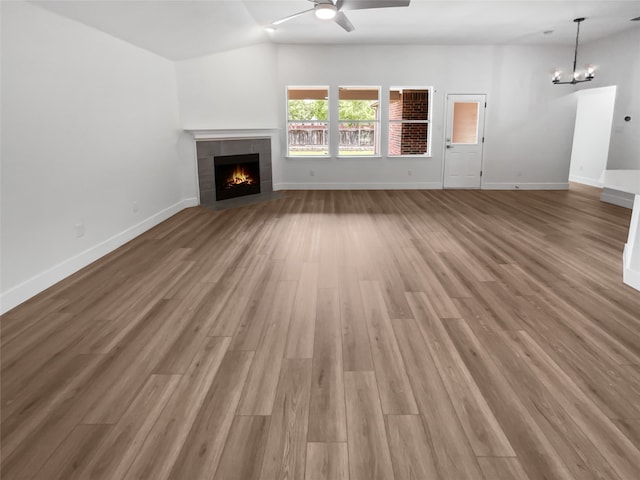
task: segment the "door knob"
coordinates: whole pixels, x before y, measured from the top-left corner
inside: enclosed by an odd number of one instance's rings
[[[447,150],[448,149],[452,148],[452,146],[450,145],[446,145]]]

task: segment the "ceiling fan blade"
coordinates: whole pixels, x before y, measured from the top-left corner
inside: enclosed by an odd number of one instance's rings
[[[334,18],[334,21],[344,29],[345,31],[350,32],[354,30],[355,28],[351,22],[349,20],[344,13],[340,12],[338,12]]]
[[[306,0],[308,1],[315,4],[333,4],[335,3],[331,0]]]
[[[278,25],[290,20],[314,10],[314,8],[312,8],[307,10],[296,13],[272,22],[272,25]]]
[[[337,5],[338,10],[346,10],[369,9],[381,8],[400,7],[406,7],[410,5],[410,0],[337,0]]]

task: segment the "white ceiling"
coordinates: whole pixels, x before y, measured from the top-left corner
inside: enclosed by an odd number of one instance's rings
[[[51,11],[98,29],[167,58],[175,60],[191,58],[264,42],[296,44],[555,44],[572,45],[575,41],[575,24],[572,20],[577,17],[588,18],[581,26],[580,43],[598,39],[629,28],[640,28],[640,22],[630,22],[631,18],[640,17],[640,0],[603,0],[593,1],[571,0],[542,1],[538,0],[518,1],[451,1],[411,0],[410,7],[347,11],[348,16],[356,30],[348,34],[333,22],[320,21],[310,13],[279,25],[277,31],[269,35],[263,28],[278,19],[312,7],[308,0],[110,0],[47,0],[31,2]],[[553,30],[552,34],[542,34],[546,30]]]

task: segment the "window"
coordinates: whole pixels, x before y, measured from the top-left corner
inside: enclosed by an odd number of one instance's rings
[[[380,155],[381,99],[381,88],[377,86],[339,86],[337,94],[329,102],[329,86],[289,86],[287,90],[287,156],[294,157],[314,156],[319,157],[329,157],[330,153],[343,157],[372,157]],[[382,124],[384,130],[388,129],[388,156],[431,156],[431,131],[430,124],[433,87],[393,86],[388,89],[389,112]],[[330,126],[330,117],[334,123]]]
[[[389,97],[389,156],[414,155],[430,155],[430,135],[429,122],[431,87],[391,87]]]
[[[328,97],[329,87],[287,87],[287,114],[288,156],[328,156],[329,152],[328,147],[329,136],[328,127],[329,112]]]
[[[453,121],[452,144],[470,144],[474,145],[478,143],[478,116],[480,103],[476,102],[458,102],[456,101],[453,106]]]
[[[339,87],[339,146],[338,151],[340,156],[371,156],[379,154],[379,87]]]

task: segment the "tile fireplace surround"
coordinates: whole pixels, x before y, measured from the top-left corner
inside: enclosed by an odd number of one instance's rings
[[[272,145],[274,134],[272,130],[235,130],[231,131],[211,130],[189,130],[196,142],[197,168],[200,205],[211,206],[220,203],[215,197],[214,158],[218,156],[239,155],[250,153],[259,153],[260,185],[261,194],[269,194],[273,192],[272,169]]]

